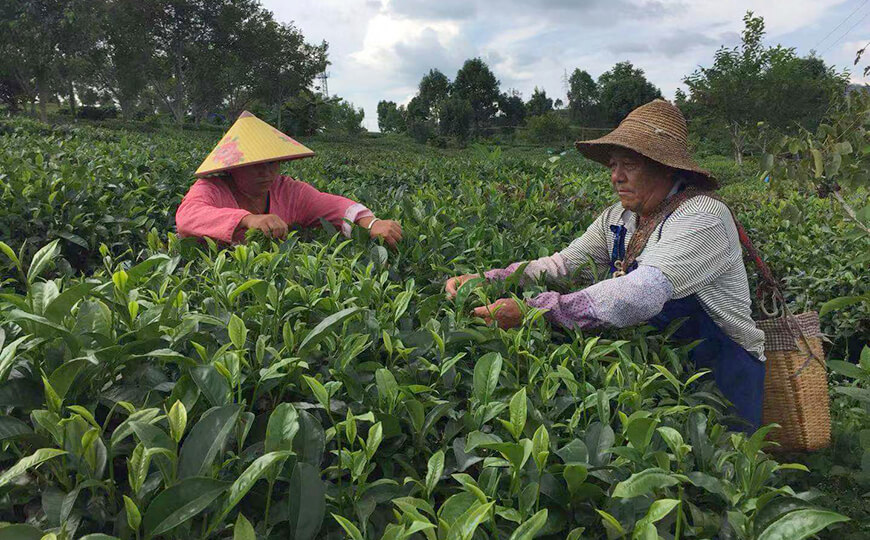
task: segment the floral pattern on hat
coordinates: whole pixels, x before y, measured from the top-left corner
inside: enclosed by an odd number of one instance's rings
[[[212,156],[214,160],[219,162],[226,166],[243,162],[244,160],[244,154],[239,147],[238,136],[228,139],[223,140],[215,149]]]

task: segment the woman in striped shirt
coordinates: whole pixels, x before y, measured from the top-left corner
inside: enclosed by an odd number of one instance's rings
[[[656,100],[633,110],[613,132],[597,140],[577,142],[577,149],[587,157],[607,165],[619,202],[606,209],[581,236],[560,252],[527,263],[523,277],[556,279],[579,273],[592,277],[587,268],[589,260],[614,277],[569,294],[546,292],[525,301],[529,306],[547,310],[545,316],[550,322],[569,328],[624,327],[646,322],[662,328],[676,318],[689,317],[675,335],[680,338],[705,340],[691,352],[697,366],[711,369],[720,389],[751,428],[760,425],[764,377],[764,335],[751,319],[750,293],[737,230],[728,207],[710,194],[718,186],[709,173],[696,165],[688,152],[687,127],[680,110],[664,100]],[[512,299],[500,299],[490,305],[477,308],[475,314],[506,329],[517,326],[523,321],[519,305]],[[504,279],[516,271],[523,262],[484,273],[487,279]],[[477,275],[463,275],[449,279],[445,288],[451,297],[462,284]]]

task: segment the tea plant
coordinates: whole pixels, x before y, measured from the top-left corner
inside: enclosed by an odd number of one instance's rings
[[[817,491],[790,488],[788,478],[807,471],[803,465],[777,462],[764,438],[770,427],[749,435],[726,431],[725,403],[706,372],[695,372],[688,361],[690,347],[648,327],[593,334],[553,329],[532,309],[522,327],[505,332],[470,317],[470,308],[503,293],[530,294],[511,283],[461,290],[456,300],[445,300],[442,281],[454,272],[478,270],[554,251],[574,237],[607,201],[607,186],[573,156],[557,161],[478,149],[458,154],[393,150],[376,157],[348,148],[287,167],[318,186],[353,195],[386,216],[401,218],[409,241],[394,253],[367,241],[361,231],[348,240],[331,230],[295,232],[282,244],[252,236],[247,244],[230,247],[177,239],[167,221],[207,140],[153,137],[85,128],[60,131],[15,124],[0,139],[0,160],[15,167],[0,196],[21,214],[3,216],[8,242],[0,243],[6,270],[0,296],[0,515],[0,538],[386,538],[806,538],[849,519],[826,508]],[[85,247],[59,234],[72,213],[80,217],[75,230]],[[84,173],[63,177],[64,164],[80,159]],[[35,226],[27,227],[19,217],[40,208]],[[31,192],[15,198],[11,190],[35,179]],[[71,152],[62,159],[55,154],[65,145]],[[66,182],[84,190],[73,197]]]

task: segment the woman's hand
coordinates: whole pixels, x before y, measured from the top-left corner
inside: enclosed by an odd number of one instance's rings
[[[475,308],[472,314],[483,319],[488,324],[495,320],[501,329],[508,329],[516,327],[521,324],[523,316],[519,305],[516,300],[508,298],[502,298],[489,305]]]
[[[239,227],[250,229],[259,229],[268,236],[274,238],[282,239],[286,237],[288,232],[288,225],[279,216],[272,214],[248,214],[239,222]]]
[[[374,222],[369,230],[370,236],[373,239],[382,238],[390,247],[395,248],[397,247],[397,243],[402,240],[402,229],[400,224],[398,221],[390,220],[381,220],[379,219]]]
[[[446,294],[448,299],[454,299],[459,288],[466,282],[474,278],[481,277],[477,274],[465,274],[448,279],[445,286]]]

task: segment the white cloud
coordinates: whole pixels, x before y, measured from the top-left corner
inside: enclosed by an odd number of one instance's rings
[[[459,26],[454,22],[426,21],[395,17],[387,14],[379,14],[368,21],[366,33],[361,49],[350,54],[350,58],[361,65],[375,70],[389,72],[408,64],[409,56],[430,55],[434,57],[443,56],[456,40],[459,34]]]
[[[491,66],[503,89],[516,88],[528,99],[534,86],[546,89],[549,96],[564,99],[562,75],[578,66],[596,77],[619,61],[628,60],[645,71],[649,79],[670,97],[684,78],[700,65],[709,65],[717,47],[738,45],[745,12],[751,10],[765,19],[768,43],[797,47],[799,54],[806,54],[826,34],[855,9],[844,0],[768,0],[764,2],[708,0],[405,0],[299,0],[292,3],[263,0],[280,21],[294,20],[309,41],[327,40],[330,45],[330,91],[365,108],[367,128],[377,130],[376,103],[383,98],[406,104],[420,79],[431,68],[439,69],[452,79],[465,59],[480,56]],[[858,36],[848,35],[848,42],[823,55],[826,61],[841,68],[850,67],[857,47],[850,47]],[[844,32],[870,9],[868,5],[842,26]],[[821,49],[841,35],[839,28]],[[858,28],[853,34],[866,34],[866,28]]]

